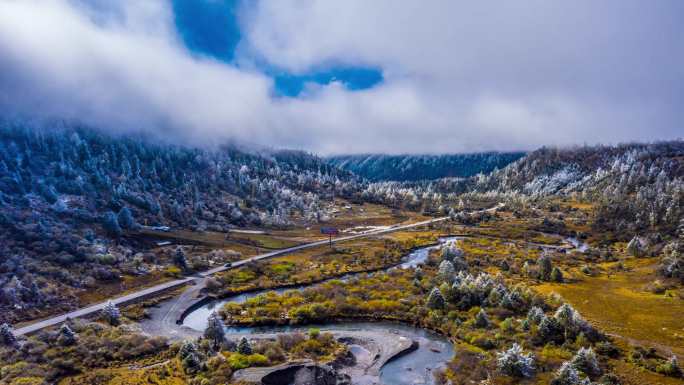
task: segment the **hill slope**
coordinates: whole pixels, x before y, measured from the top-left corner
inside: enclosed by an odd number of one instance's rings
[[[84,291],[98,282],[117,282],[123,274],[144,275],[137,252],[121,235],[142,225],[165,226],[183,229],[224,231],[230,226],[285,225],[293,213],[315,221],[323,210],[321,200],[331,195],[333,187],[338,197],[356,186],[353,174],[327,164],[317,157],[301,152],[250,153],[233,148],[210,150],[155,144],[141,139],[107,136],[86,128],[55,126],[32,128],[0,121],[0,234],[0,322],[34,317],[43,309],[69,308],[77,301],[71,294]],[[151,265],[171,265],[166,259],[162,262],[154,260]]]
[[[328,163],[352,172],[373,181],[412,181],[436,179],[446,177],[467,177],[481,173],[488,173],[498,168],[502,168],[525,155],[521,152],[502,153],[496,152],[488,152],[484,153],[433,155],[384,155],[380,154],[358,155],[343,155],[328,157]]]

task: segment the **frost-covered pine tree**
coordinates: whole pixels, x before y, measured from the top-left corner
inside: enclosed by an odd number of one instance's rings
[[[562,363],[561,367],[559,369],[556,373],[555,378],[552,380],[551,385],[589,385],[590,381],[587,379],[582,380],[576,368],[568,361]]]
[[[519,344],[514,343],[511,348],[503,352],[497,352],[497,368],[503,374],[515,377],[531,377],[534,375],[535,367],[534,359],[530,353],[524,353],[522,348]]]
[[[76,341],[76,334],[65,322],[60,328],[58,337],[58,341],[61,345],[66,346],[73,345]]]
[[[530,323],[531,324],[539,324],[545,315],[544,316],[544,312],[540,307],[536,306],[532,306],[534,307],[531,307],[527,314],[527,319]]]
[[[12,346],[16,344],[16,338],[14,334],[13,328],[7,323],[3,323],[0,327],[0,342],[4,345]]]
[[[467,271],[468,269],[468,264],[464,257],[456,257],[452,262],[455,271],[458,272],[463,271]]]
[[[590,376],[599,375],[601,372],[596,355],[591,347],[587,348],[581,347],[577,352],[571,361],[572,364],[576,369],[581,371]]]
[[[455,269],[453,264],[451,262],[447,260],[443,260],[439,265],[438,274],[441,279],[449,282],[453,281],[453,277],[455,273]]]
[[[664,256],[661,260],[659,270],[660,273],[667,277],[678,278],[684,282],[684,259],[681,254],[680,249],[681,249],[680,242],[671,242],[664,247],[662,251]]]
[[[554,317],[548,317],[545,315],[543,315],[539,324],[538,330],[537,332],[540,338],[545,342],[553,341],[558,342],[564,338],[564,329]]]
[[[496,306],[500,304],[502,299],[507,293],[506,289],[501,285],[498,286],[500,287],[496,287],[491,290],[486,300],[486,303],[491,306]]]
[[[199,370],[202,364],[199,355],[196,353],[189,353],[186,357],[182,359],[182,365],[185,371],[189,373],[193,373]]]
[[[248,355],[252,354],[252,348],[250,343],[247,339],[247,338],[243,337],[240,341],[238,345],[238,351],[239,353],[244,355]]]
[[[131,230],[135,230],[139,226],[136,222],[132,214],[131,210],[127,207],[122,207],[118,214],[117,218],[119,225],[124,229]]]
[[[543,254],[538,260],[539,270],[539,278],[546,281],[550,280],[553,267],[551,259],[547,254]]]
[[[185,359],[188,355],[193,354],[197,354],[197,348],[194,342],[190,341],[191,340],[187,340],[185,341],[184,341],[179,350],[179,356],[181,360]]]
[[[208,319],[208,324],[204,332],[204,337],[211,341],[213,349],[218,349],[225,339],[225,332],[223,323],[220,318],[216,312],[212,312]]]
[[[463,258],[464,254],[462,250],[458,248],[455,242],[449,242],[443,246],[441,256],[443,260],[452,261],[456,258]]]
[[[642,257],[645,251],[644,248],[642,241],[638,236],[634,236],[630,241],[627,246],[627,252],[631,255],[637,257]]]
[[[174,264],[180,268],[184,271],[188,269],[187,261],[185,253],[182,247],[177,247],[174,253],[173,258]]]
[[[435,287],[430,293],[427,299],[427,306],[432,309],[442,309],[445,307],[446,303],[445,299],[439,288]]]
[[[523,300],[520,295],[517,291],[513,290],[505,294],[501,300],[500,305],[502,307],[511,310],[516,310],[520,308],[523,304]]]
[[[110,325],[115,326],[119,324],[121,315],[119,310],[117,306],[110,300],[105,305],[102,311],[103,316]]]
[[[119,223],[116,215],[111,211],[107,211],[109,212],[105,213],[102,221],[102,225],[106,232],[111,236],[116,237],[120,237],[122,234],[122,230]]]
[[[562,327],[567,328],[572,328],[575,324],[575,312],[574,308],[570,304],[564,303],[559,307],[554,315],[554,317]]]
[[[490,321],[488,316],[484,309],[480,309],[475,318],[474,325],[475,326],[479,328],[486,328],[490,325]]]

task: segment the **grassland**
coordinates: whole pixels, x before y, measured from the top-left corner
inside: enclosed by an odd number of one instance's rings
[[[310,283],[350,273],[377,270],[398,264],[407,253],[413,248],[435,243],[440,233],[435,231],[419,231],[399,232],[376,237],[357,239],[334,244],[332,248],[326,245],[308,249],[288,255],[230,270],[217,275],[220,285],[215,286],[215,294],[224,295],[257,289]]]

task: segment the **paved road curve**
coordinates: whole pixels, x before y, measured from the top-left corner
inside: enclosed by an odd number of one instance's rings
[[[121,305],[133,302],[173,288],[179,287],[199,277],[203,278],[229,269],[236,268],[251,262],[275,257],[305,249],[328,244],[329,240],[323,240],[274,251],[244,259],[233,263],[231,267],[221,266],[200,273],[194,276],[190,276],[157,285],[119,297],[113,298],[110,300],[117,305]],[[102,310],[107,302],[102,302],[54,317],[33,323],[15,330],[15,335],[23,335],[30,334],[48,327],[58,325],[70,319],[87,316]],[[336,238],[331,241],[334,243],[392,232],[443,221],[449,217],[441,217],[424,221],[403,225],[395,225],[385,229],[367,231],[359,234]]]
[[[198,278],[204,278],[223,271],[239,267],[250,262],[267,259],[305,249],[328,244],[330,240],[322,240],[262,254],[232,263],[231,267],[220,266],[195,275],[157,285],[119,297],[110,299],[114,304],[123,305],[145,298],[170,289],[182,286]],[[107,302],[105,301],[64,314],[30,324],[15,330],[15,335],[26,335],[53,326],[58,325],[70,319],[87,316],[102,310]],[[407,229],[444,221],[449,217],[441,217],[403,225],[394,225],[384,229],[367,231],[362,233],[333,239],[333,243],[394,232]],[[497,206],[482,211],[493,211],[503,206],[500,202]]]

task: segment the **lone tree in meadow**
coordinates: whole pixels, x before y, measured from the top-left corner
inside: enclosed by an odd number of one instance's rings
[[[443,309],[446,304],[444,297],[438,287],[434,287],[430,293],[427,300],[427,306],[432,309]]]
[[[204,337],[211,341],[214,350],[218,349],[225,340],[225,332],[223,323],[220,318],[216,312],[212,312],[208,319],[208,324],[204,332]]]
[[[103,316],[110,325],[115,326],[119,324],[121,315],[119,309],[111,300],[107,302],[102,311]]]
[[[551,273],[550,279],[554,282],[563,282],[564,279],[561,271],[558,267],[554,267]]]

